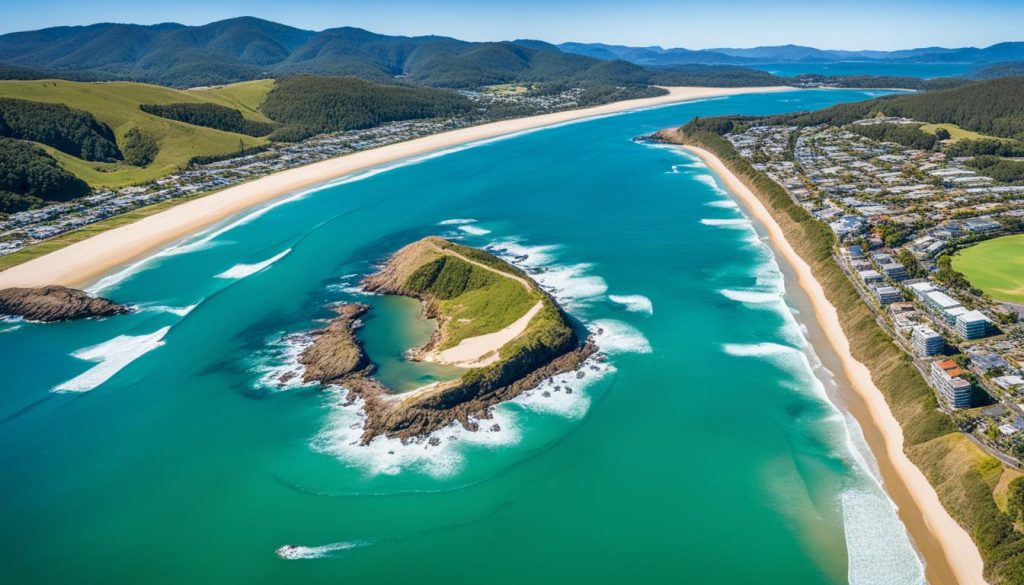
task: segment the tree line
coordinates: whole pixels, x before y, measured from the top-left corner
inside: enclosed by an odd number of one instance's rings
[[[47,202],[68,200],[89,194],[91,190],[86,183],[60,167],[55,159],[38,146],[24,141],[0,137],[0,213],[11,213],[21,211]]]
[[[211,103],[172,103],[170,104],[140,104],[140,109],[147,113],[161,117],[189,124],[257,137],[269,135],[274,129],[273,124],[247,119],[239,110]]]
[[[98,121],[92,114],[60,104],[53,104],[10,98],[0,98],[0,136],[42,143],[73,156],[89,161],[110,162],[122,160],[123,156],[117,145],[114,133],[108,126]]]

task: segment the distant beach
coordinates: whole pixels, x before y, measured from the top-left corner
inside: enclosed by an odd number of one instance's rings
[[[465,144],[558,124],[638,109],[697,99],[741,94],[786,91],[794,88],[780,86],[723,88],[697,87],[667,87],[668,94],[662,96],[622,101],[599,106],[490,123],[419,138],[283,171],[188,202],[130,224],[116,228],[0,272],[0,288],[42,286],[52,284],[80,287],[94,281],[117,267],[244,210],[300,190],[316,186],[336,178],[388,163]]]
[[[697,156],[717,175],[755,221],[761,224],[769,235],[773,248],[796,275],[799,287],[807,297],[824,338],[841,364],[844,375],[860,404],[849,410],[856,416],[879,463],[890,496],[900,509],[901,517],[926,562],[930,580],[940,583],[983,584],[983,562],[976,546],[966,531],[953,519],[942,505],[934,488],[903,451],[903,430],[893,415],[881,391],[875,386],[868,368],[851,355],[849,342],[841,327],[837,311],[827,298],[821,284],[815,279],[810,267],[788,242],[782,229],[759,199],[713,153],[701,148],[686,145],[686,150]]]

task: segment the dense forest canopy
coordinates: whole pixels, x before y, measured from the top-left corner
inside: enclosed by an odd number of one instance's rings
[[[453,116],[467,113],[475,107],[471,101],[455,92],[426,88],[383,85],[352,78],[297,76],[278,81],[262,106],[262,111],[275,122],[308,130],[313,134],[367,128],[393,121]]]
[[[862,102],[842,104],[818,111],[768,117],[768,123],[791,124],[806,126],[822,124],[842,125],[880,113],[889,116],[899,116],[930,123],[951,123],[968,130],[1000,137],[1024,139],[1024,77],[1012,77],[974,83],[950,89],[902,95],[888,96]]]
[[[848,130],[876,141],[897,143],[910,148],[925,150],[931,150],[938,140],[937,135],[926,133],[920,129],[920,125],[912,124],[893,124],[884,123],[868,125],[852,125],[847,127]]]
[[[8,98],[0,98],[0,136],[38,142],[85,160],[110,162],[122,159],[113,131],[90,114],[61,104],[53,104]]]
[[[170,104],[141,104],[140,109],[150,114],[190,124],[257,137],[269,134],[273,131],[273,125],[248,119],[238,110],[211,103],[174,103]]]
[[[5,213],[18,212],[49,201],[64,201],[89,194],[90,190],[87,184],[61,168],[53,158],[42,149],[28,142],[0,137],[0,212]]]

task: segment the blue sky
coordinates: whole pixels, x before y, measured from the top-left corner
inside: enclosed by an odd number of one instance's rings
[[[536,38],[553,42],[576,41],[691,48],[736,47],[790,43],[837,49],[893,49],[926,46],[984,46],[1003,41],[1024,39],[1024,0],[983,0],[953,2],[946,0],[849,0],[838,2],[827,0],[745,0],[665,1],[645,0],[593,1],[571,0],[249,0],[0,0],[0,33],[62,25],[114,22],[154,23],[171,21],[195,25],[240,15],[250,15],[313,30],[342,26],[356,26],[387,34],[440,34],[470,40],[502,40],[518,38]]]

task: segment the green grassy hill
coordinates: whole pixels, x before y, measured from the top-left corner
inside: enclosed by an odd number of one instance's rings
[[[202,90],[179,90],[159,86],[129,82],[87,83],[53,80],[28,80],[24,81],[0,81],[0,96],[49,103],[58,103],[91,113],[96,119],[113,129],[119,145],[131,129],[136,128],[150,136],[158,143],[159,151],[152,163],[144,167],[135,167],[123,162],[91,162],[69,155],[47,146],[42,147],[65,168],[94,187],[116,187],[150,181],[185,167],[193,157],[221,155],[265,144],[268,140],[183,123],[148,114],[139,109],[140,104],[211,103],[239,110],[245,118],[264,123],[270,121],[256,108],[273,85],[273,80],[261,80]]]

